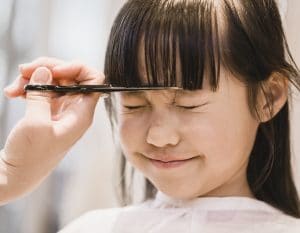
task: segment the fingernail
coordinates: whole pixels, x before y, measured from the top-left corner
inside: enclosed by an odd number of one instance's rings
[[[50,84],[52,80],[51,79],[51,74],[49,70],[45,67],[39,67],[41,68],[37,68],[32,75],[31,80],[30,78],[30,83],[35,84]]]

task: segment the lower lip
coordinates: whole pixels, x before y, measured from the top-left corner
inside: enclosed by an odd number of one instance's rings
[[[164,162],[156,160],[150,159],[150,160],[155,167],[160,168],[167,169],[174,168],[182,166],[192,160],[193,158],[190,159],[178,161]]]

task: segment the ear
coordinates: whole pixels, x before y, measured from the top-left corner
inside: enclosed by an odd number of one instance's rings
[[[288,79],[281,74],[277,73],[272,73],[272,74],[267,81],[263,84],[263,88],[262,93],[260,93],[260,100],[259,108],[261,114],[260,115],[260,122],[266,122],[270,120],[280,111],[287,101],[288,99]]]

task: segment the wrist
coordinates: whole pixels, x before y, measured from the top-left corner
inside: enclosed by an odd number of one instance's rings
[[[9,187],[8,176],[8,167],[4,159],[2,158],[6,157],[4,155],[4,150],[3,148],[0,152],[0,205],[5,204],[10,200],[11,192],[11,188]]]
[[[17,198],[24,195],[25,194],[28,187],[28,185],[24,184],[23,177],[18,174],[18,169],[14,166],[13,165],[8,163],[5,159],[5,153],[3,148],[0,152],[0,205],[4,205]]]

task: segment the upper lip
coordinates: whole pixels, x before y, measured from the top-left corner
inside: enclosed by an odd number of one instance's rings
[[[183,161],[191,159],[195,157],[196,156],[185,158],[169,155],[160,155],[162,156],[154,155],[145,155],[148,159],[164,162],[168,162]]]

